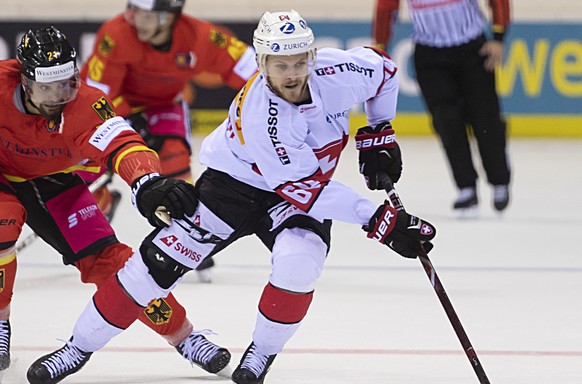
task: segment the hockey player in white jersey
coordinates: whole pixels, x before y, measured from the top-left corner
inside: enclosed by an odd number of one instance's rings
[[[256,323],[251,342],[231,377],[238,384],[263,383],[267,372],[277,355],[298,329],[308,310],[330,246],[330,232],[332,219],[355,224],[367,231],[367,237],[379,241],[405,257],[416,258],[419,240],[428,253],[436,231],[430,223],[402,211],[396,211],[386,202],[379,206],[342,183],[331,180],[342,150],[348,142],[348,111],[355,103],[364,103],[369,126],[361,128],[356,136],[356,145],[360,152],[360,168],[370,189],[383,189],[378,175],[387,174],[395,182],[400,178],[402,167],[400,151],[390,124],[395,115],[398,86],[397,69],[385,52],[366,47],[343,50],[324,48],[316,52],[312,30],[296,11],[264,13],[253,36],[259,72],[247,82],[232,102],[227,119],[201,144],[200,161],[208,167],[195,184],[199,203],[194,215],[184,220],[172,220],[169,226],[157,228],[145,239],[140,248],[116,276],[123,290],[98,291],[78,320],[71,339],[61,350],[42,357],[31,366],[28,373],[42,371],[43,367],[62,367],[60,377],[76,372],[89,356],[122,330],[112,326],[115,313],[104,315],[96,310],[94,303],[125,291],[137,305],[143,307],[153,299],[166,296],[186,272],[195,268],[203,259],[214,255],[241,237],[254,234],[271,250],[272,270],[259,301]],[[75,352],[69,361],[64,358],[66,348]],[[126,303],[122,316],[126,321],[130,311]],[[140,201],[140,191],[137,187],[133,198]]]

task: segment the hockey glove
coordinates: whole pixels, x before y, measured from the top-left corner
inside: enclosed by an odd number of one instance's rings
[[[149,130],[149,125],[148,118],[145,112],[130,114],[126,119],[126,120],[132,127],[142,138],[145,142],[148,147],[156,151],[160,150],[164,140],[160,137],[152,135]]]
[[[360,173],[364,176],[367,187],[371,190],[377,190],[384,188],[378,177],[380,173],[386,173],[395,184],[399,179],[402,172],[402,161],[400,149],[396,141],[394,132],[389,122],[384,122],[379,124],[374,128],[367,126],[359,128],[355,137],[356,143],[356,148],[359,152],[359,167]]]
[[[132,185],[132,203],[151,225],[157,227],[165,227],[169,225],[169,220],[159,213],[162,208],[173,218],[179,219],[193,215],[198,204],[197,193],[193,185],[181,180],[168,178],[161,176],[157,173],[150,173],[134,181]]]
[[[398,211],[391,207],[387,200],[376,211],[370,220],[368,225],[362,228],[368,233],[367,237],[378,241],[384,244],[402,256],[408,258],[416,258],[418,255],[419,247],[421,244],[427,254],[434,246],[430,241],[436,236],[436,228],[430,223],[415,216],[408,214],[405,210]]]

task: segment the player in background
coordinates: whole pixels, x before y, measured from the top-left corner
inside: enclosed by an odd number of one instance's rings
[[[477,0],[440,1],[426,0],[408,0],[408,8],[412,16],[413,28],[412,38],[415,42],[414,63],[418,83],[424,100],[432,119],[432,124],[441,141],[458,193],[452,207],[460,217],[473,217],[478,214],[477,173],[474,165],[468,131],[469,125],[476,142],[482,165],[489,183],[493,190],[493,206],[496,211],[503,212],[509,204],[510,163],[507,151],[507,137],[506,124],[501,114],[499,99],[497,94],[494,71],[502,62],[504,37],[510,21],[509,0],[488,0],[492,13],[492,26],[493,38],[488,40],[484,33],[486,23]],[[377,0],[373,28],[373,39],[377,47],[384,48],[390,39],[400,0]]]
[[[253,49],[219,26],[192,17],[182,12],[186,0],[129,0],[126,11],[105,22],[98,31],[92,53],[81,71],[81,78],[109,95],[119,115],[125,117],[151,148],[158,152],[164,175],[192,182],[191,164],[191,129],[188,104],[183,100],[182,91],[189,80],[201,77],[218,79],[233,89],[239,90],[256,71],[255,54]],[[120,197],[118,190],[111,193],[106,187],[94,193],[101,209],[108,215],[112,215],[112,204],[116,205]],[[213,259],[208,259],[199,268],[198,278],[204,282],[211,282],[210,268],[214,265]],[[97,175],[83,174],[84,178],[90,183]]]
[[[276,356],[301,325],[313,298],[315,284],[323,269],[330,245],[332,219],[362,226],[369,238],[386,245],[404,257],[415,258],[421,243],[430,252],[436,231],[430,223],[402,211],[397,211],[386,201],[379,207],[347,186],[331,179],[342,151],[348,142],[349,126],[348,112],[353,104],[364,103],[369,126],[361,128],[356,137],[356,146],[360,151],[360,167],[370,189],[383,189],[379,176],[387,173],[394,182],[400,178],[402,167],[400,152],[390,122],[395,116],[398,85],[397,68],[385,52],[367,47],[344,50],[325,48],[316,52],[313,33],[297,11],[266,13],[261,17],[253,38],[260,73],[250,79],[231,103],[227,119],[203,141],[199,160],[208,167],[195,184],[199,202],[195,214],[184,220],[172,220],[171,226],[154,230],[143,242],[139,250],[118,273],[116,281],[125,288],[112,291],[98,290],[76,323],[71,341],[62,348],[37,360],[29,369],[29,375],[44,371],[60,355],[74,348],[79,358],[68,367],[67,374],[73,373],[122,329],[110,326],[120,317],[129,321],[129,312],[102,314],[94,304],[125,292],[144,306],[152,297],[164,297],[181,279],[182,271],[194,269],[204,258],[212,256],[242,237],[254,234],[271,250],[272,271],[261,296],[252,341],[232,375],[235,383],[263,383],[266,373]],[[142,255],[160,255],[153,271]],[[132,312],[134,316],[140,311],[136,307]]]
[[[136,191],[138,209],[151,223],[155,223],[154,209],[163,204],[174,218],[192,214],[197,204],[191,184],[159,175],[161,168],[157,154],[146,146],[142,138],[120,117],[116,116],[109,99],[100,91],[81,82],[76,64],[76,52],[64,35],[54,27],[27,31],[17,48],[17,59],[0,61],[0,173],[0,369],[6,369],[10,363],[10,307],[17,266],[16,244],[25,223],[41,238],[61,254],[64,264],[74,266],[79,270],[82,283],[94,283],[102,290],[111,292],[119,288],[107,282],[124,264],[133,253],[132,249],[119,241],[82,179],[71,172],[85,169],[88,161],[112,170]],[[215,372],[228,363],[229,352],[213,344],[192,328],[183,308],[172,295],[146,304],[137,315],[142,322],[162,336],[190,362],[202,366],[206,371]],[[122,313],[126,301],[115,301],[113,295],[111,300],[95,303],[102,313]],[[124,327],[123,319],[118,319],[111,327]],[[67,297],[60,297],[56,302],[66,305]]]

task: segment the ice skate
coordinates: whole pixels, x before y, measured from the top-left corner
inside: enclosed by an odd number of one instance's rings
[[[73,345],[71,338],[63,347],[56,351],[43,356],[34,362],[29,368],[27,374],[27,378],[30,384],[52,384],[60,382],[65,378],[81,369],[89,359],[92,353],[82,351]]]
[[[509,189],[508,185],[494,185],[493,188],[493,203],[495,210],[500,213],[508,207],[510,195],[509,197]]]
[[[475,187],[467,187],[460,189],[459,194],[453,205],[453,209],[456,211],[457,217],[462,219],[469,218],[474,218],[478,217],[478,199],[476,189]]]
[[[209,341],[203,336],[202,331],[193,331],[188,337],[177,346],[175,348],[182,356],[192,364],[196,365],[210,373],[217,374],[227,367],[231,357],[230,352],[225,348],[220,347]]]
[[[0,371],[7,369],[10,365],[11,361],[10,354],[10,349],[11,329],[9,320],[0,320]]]
[[[234,371],[232,375],[232,381],[238,384],[249,384],[264,383],[264,379],[270,367],[276,356],[277,355],[267,355],[261,354],[253,341],[243,355],[240,363]]]

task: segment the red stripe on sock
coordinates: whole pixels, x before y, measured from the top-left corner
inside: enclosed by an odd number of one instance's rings
[[[287,292],[275,287],[269,283],[264,289],[259,304],[259,309],[261,313],[271,321],[287,324],[299,323],[305,316],[312,300],[313,296],[313,292],[305,293],[295,293]]]

